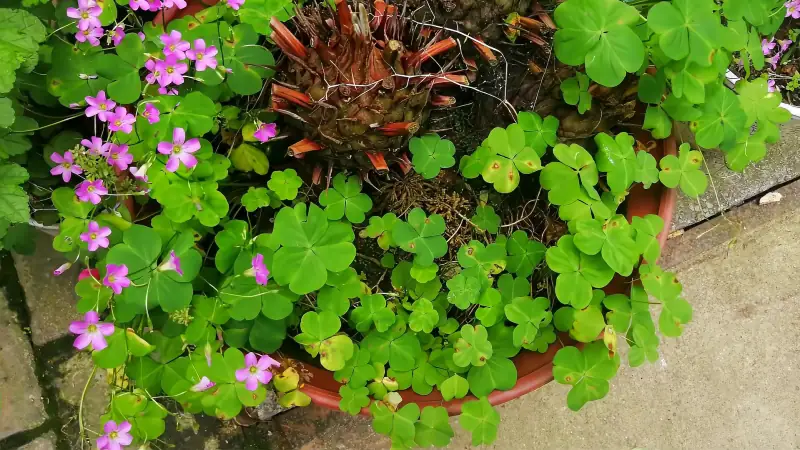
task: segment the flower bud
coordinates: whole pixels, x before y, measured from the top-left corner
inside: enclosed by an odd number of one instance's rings
[[[53,271],[53,275],[55,276],[59,276],[69,269],[72,265],[71,261],[63,264]]]
[[[613,358],[616,352],[617,348],[617,334],[612,325],[606,325],[603,335],[603,340],[605,345],[609,351],[609,357]]]

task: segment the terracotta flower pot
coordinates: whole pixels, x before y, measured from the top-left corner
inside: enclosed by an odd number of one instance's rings
[[[544,353],[533,352],[524,350],[512,359],[517,369],[518,378],[514,387],[506,391],[495,390],[487,398],[492,405],[498,405],[519,397],[543,386],[552,380],[553,358],[562,345],[557,341]],[[646,190],[640,185],[634,186],[628,196],[626,215],[630,221],[632,217],[657,214],[664,220],[665,226],[658,238],[661,248],[665,246],[671,224],[676,201],[676,190],[668,189],[659,184],[655,184]],[[333,373],[308,364],[303,367],[314,377],[300,390],[309,395],[315,404],[329,408],[338,410],[341,398],[338,391],[341,384],[333,378]],[[450,415],[460,415],[462,403],[476,399],[470,394],[462,399],[444,401],[440,393],[435,390],[430,395],[419,395],[411,389],[399,391],[404,403],[417,403],[421,409],[427,406],[444,406]],[[657,160],[668,154],[677,155],[676,139],[672,136],[665,140],[656,142],[655,148],[648,150]],[[617,277],[604,290],[608,293],[619,293],[627,290],[624,278]],[[369,415],[369,408],[363,408],[360,414]],[[572,344],[567,337],[566,343]]]
[[[174,7],[169,8],[159,11],[153,20],[154,24],[168,24],[171,20],[179,19],[188,15],[193,15],[209,7],[217,4],[220,0],[187,0],[187,8],[181,9]]]

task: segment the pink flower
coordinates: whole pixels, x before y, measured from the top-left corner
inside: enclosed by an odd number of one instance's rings
[[[83,172],[80,166],[74,164],[73,154],[69,151],[66,151],[63,156],[55,152],[51,154],[50,159],[58,165],[54,167],[50,170],[51,175],[61,175],[64,182],[69,182],[71,178],[72,174],[79,174]]]
[[[114,131],[121,131],[124,133],[131,133],[133,129],[133,125],[136,120],[134,114],[127,113],[125,107],[120,106],[116,108],[113,116],[109,117],[109,130]]]
[[[777,44],[772,40],[768,41],[766,39],[762,39],[761,48],[762,46],[762,52],[765,56],[770,54],[772,50],[776,47]]]
[[[100,227],[96,221],[90,221],[88,227],[88,231],[84,233],[80,234],[80,239],[88,244],[88,251],[96,251],[99,247],[108,248],[109,244],[108,236],[112,233],[110,227]]]
[[[239,10],[239,8],[246,2],[243,0],[223,0],[223,2],[227,4],[227,6],[234,10]]]
[[[263,143],[268,141],[273,138],[277,135],[277,127],[276,123],[268,123],[270,124],[261,123],[259,127],[253,136],[261,142]]]
[[[183,272],[180,265],[180,258],[177,257],[174,250],[171,250],[169,256],[158,268],[159,271],[173,271],[177,272],[181,276],[183,276]]]
[[[153,59],[149,59],[145,62],[145,66],[150,72],[145,77],[146,82],[149,84],[155,84],[157,80],[161,77],[161,67],[158,60]]]
[[[201,39],[196,39],[194,42],[194,49],[188,50],[185,52],[188,59],[195,61],[195,69],[198,71],[202,71],[208,68],[214,69],[217,65],[217,61],[215,57],[217,53],[217,50],[215,46],[206,47],[206,43]]]
[[[107,158],[110,165],[122,171],[126,170],[133,160],[133,156],[128,151],[128,145],[124,144],[119,145],[115,144],[111,144]]]
[[[87,278],[99,279],[100,275],[99,276],[99,271],[95,268],[91,268],[93,269],[82,269],[78,276],[78,281],[80,281]]]
[[[154,124],[159,122],[160,118],[160,111],[151,103],[147,103],[142,114],[143,117],[147,119],[150,124]]]
[[[150,165],[149,163],[148,163],[140,167],[130,166],[129,170],[136,180],[146,182],[148,181],[147,175],[147,171]]]
[[[191,387],[189,391],[196,392],[203,392],[213,387],[217,384],[213,382],[206,376],[203,376],[198,383]]]
[[[130,286],[131,282],[127,277],[128,271],[127,265],[121,264],[123,265],[106,264],[106,270],[107,272],[102,284],[111,288],[114,293],[118,295],[121,294],[123,288]]]
[[[190,46],[189,42],[181,40],[182,34],[178,31],[174,30],[167,34],[160,35],[160,39],[164,46],[164,54],[165,56],[175,55],[177,59],[186,59],[186,51],[189,50]]]
[[[245,367],[241,369],[236,370],[235,374],[237,381],[245,383],[245,388],[250,391],[254,391],[258,389],[259,384],[268,384],[272,377],[272,373],[268,369],[273,366],[280,367],[279,363],[267,355],[262,355],[258,360],[255,354],[251,352],[245,356]]]
[[[170,172],[175,172],[179,167],[179,163],[183,163],[186,167],[190,169],[197,165],[197,158],[192,154],[199,150],[201,146],[199,140],[195,138],[185,141],[185,130],[181,128],[175,128],[173,131],[173,142],[160,142],[157,147],[158,152],[166,155],[170,155],[165,169]]]
[[[123,27],[119,26],[114,29],[108,31],[109,36],[112,41],[114,46],[118,46],[122,41],[126,35],[124,31]]]
[[[53,275],[55,276],[59,276],[61,275],[72,266],[72,263],[68,262],[61,265],[53,271]]]
[[[91,46],[100,46],[100,38],[104,37],[104,32],[102,28],[97,27],[83,30],[78,30],[75,35],[76,40],[81,43],[85,42],[89,42]]]
[[[85,112],[86,116],[89,117],[97,116],[100,121],[105,122],[113,115],[112,111],[116,104],[115,102],[107,98],[105,92],[101,90],[98,93],[96,97],[87,96],[85,99],[88,105]]]
[[[785,40],[779,40],[777,41],[780,46],[780,52],[782,53],[786,52],[793,42],[790,38]]]
[[[787,9],[786,16],[784,17],[791,17],[794,19],[800,18],[800,2],[796,1],[791,1],[786,3],[785,5]]]
[[[182,9],[186,8],[187,4],[185,0],[164,0],[163,3],[165,8],[170,8],[177,7],[178,9]]]
[[[142,32],[138,32],[137,35],[143,43],[145,41],[146,37],[146,35]]]
[[[172,88],[160,87],[157,91],[162,95],[178,95],[178,93],[177,89]]]
[[[262,254],[259,253],[251,260],[252,268],[247,270],[246,274],[250,276],[255,276],[257,284],[261,285],[266,286],[268,282],[269,271],[264,263],[264,258]]]
[[[102,12],[102,8],[99,7],[94,0],[78,0],[78,8],[67,8],[66,13],[67,17],[78,19],[77,26],[79,30],[84,30],[102,27],[98,17]]]
[[[81,350],[91,345],[92,350],[98,351],[107,348],[107,343],[105,337],[113,334],[115,328],[112,323],[99,322],[99,314],[95,311],[88,311],[85,315],[83,321],[73,321],[69,327],[69,331],[78,336],[73,343],[74,347]]]
[[[103,143],[102,139],[96,136],[92,136],[91,140],[85,139],[81,140],[80,144],[87,149],[90,154],[96,155],[105,156],[108,150],[110,143]]]
[[[109,421],[105,423],[104,428],[105,435],[100,437],[95,441],[99,450],[119,450],[123,447],[130,445],[133,440],[133,436],[129,433],[132,427],[128,421],[123,422],[118,425],[113,421]]]
[[[775,80],[769,80],[768,83],[768,92],[774,92],[779,91],[779,89],[776,85]]]
[[[108,194],[108,190],[103,185],[103,181],[98,179],[93,181],[85,180],[78,185],[75,192],[79,200],[83,202],[88,201],[96,205],[101,202],[101,196]]]
[[[776,69],[778,64],[780,63],[781,55],[779,52],[778,54],[776,54],[772,57],[767,59],[766,62],[771,65],[773,70],[775,70]]]
[[[177,57],[174,53],[166,56],[164,61],[159,61],[156,66],[160,74],[158,81],[162,88],[170,84],[181,85],[184,81],[183,75],[188,71],[188,67],[186,63],[179,62]]]
[[[129,6],[135,11],[140,9],[144,11],[155,11],[159,10],[162,6],[160,0],[129,0]],[[141,39],[144,40],[144,38]]]

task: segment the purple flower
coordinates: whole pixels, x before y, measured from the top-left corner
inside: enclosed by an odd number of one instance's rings
[[[768,83],[768,92],[774,92],[779,91],[779,89],[776,85],[775,80],[769,80]]]
[[[97,116],[100,121],[105,122],[114,114],[112,112],[117,103],[107,98],[105,92],[101,90],[95,97],[87,96],[85,99],[88,105],[85,112],[86,116],[89,117]]]
[[[777,41],[780,46],[780,52],[782,53],[786,52],[793,42],[791,39],[786,39],[784,40],[779,40]]]
[[[92,350],[98,351],[107,348],[107,343],[105,337],[113,334],[115,328],[112,323],[99,322],[99,314],[95,311],[88,311],[85,315],[83,321],[73,321],[69,327],[69,331],[78,336],[73,343],[74,347],[81,350],[91,345]]]
[[[213,387],[217,384],[213,382],[206,376],[203,376],[198,383],[191,387],[189,391],[196,392],[203,392]]]
[[[99,450],[120,450],[124,447],[130,445],[133,440],[133,436],[129,433],[131,429],[131,424],[127,421],[122,422],[118,425],[113,421],[109,421],[105,423],[104,428],[105,435],[100,437],[95,441]]]
[[[112,233],[110,227],[100,227],[96,221],[90,221],[88,227],[88,231],[84,233],[80,234],[80,239],[88,244],[88,251],[96,251],[99,247],[108,248],[109,242],[108,236]]]
[[[85,139],[81,140],[81,145],[87,148],[88,152],[95,155],[106,156],[110,143],[103,143],[102,139],[96,136],[92,136],[91,140]]]
[[[100,38],[104,37],[104,32],[102,28],[97,27],[84,30],[78,30],[75,35],[76,40],[81,43],[85,42],[89,42],[91,46],[100,46]]]
[[[197,165],[197,158],[192,154],[199,150],[201,146],[199,140],[195,138],[186,141],[185,136],[185,132],[183,128],[175,128],[173,131],[173,142],[160,142],[157,147],[158,152],[166,155],[170,155],[165,169],[170,172],[176,172],[181,162],[188,168],[192,168]]]
[[[59,276],[62,274],[72,266],[72,263],[68,262],[61,265],[53,271],[53,275],[55,276]]]
[[[103,185],[103,181],[98,179],[93,181],[85,180],[78,185],[75,192],[79,200],[83,202],[88,201],[96,205],[101,202],[101,196],[108,194],[108,190]]]
[[[268,123],[270,124],[261,123],[258,129],[253,135],[258,140],[263,143],[268,141],[273,138],[277,135],[277,127],[276,123]]]
[[[109,36],[112,41],[114,46],[118,46],[122,41],[126,35],[122,26],[119,26],[114,29],[108,31]]]
[[[762,53],[766,56],[770,54],[772,50],[776,47],[777,44],[773,40],[767,41],[766,39],[762,39],[761,48],[762,46]]]
[[[109,117],[109,130],[114,131],[121,131],[124,133],[131,133],[133,129],[133,125],[136,120],[134,114],[127,113],[125,107],[120,106],[116,108],[113,116]]]
[[[145,77],[146,82],[149,84],[155,84],[157,80],[161,77],[161,67],[158,60],[153,59],[149,59],[145,62],[145,66],[150,72]]]
[[[151,103],[147,103],[142,114],[143,117],[147,119],[150,124],[154,124],[160,122],[160,111]]]
[[[189,50],[190,46],[189,42],[181,40],[182,34],[178,31],[174,30],[167,34],[160,35],[160,39],[164,46],[164,54],[165,56],[175,55],[177,59],[186,59],[186,51]]]
[[[137,35],[143,43],[145,41],[146,37],[146,35],[142,32],[138,32]]]
[[[178,93],[177,89],[172,88],[160,87],[157,91],[162,95],[178,95]]]
[[[148,163],[140,167],[130,166],[129,170],[136,180],[146,182],[149,180],[148,179],[146,174],[150,164]]]
[[[79,30],[84,30],[96,28],[100,28],[101,24],[98,17],[102,12],[102,8],[100,8],[94,0],[78,0],[78,8],[67,8],[66,13],[67,17],[78,19],[77,26]]]
[[[109,152],[107,156],[107,160],[110,165],[122,171],[126,170],[133,160],[133,156],[128,151],[128,145],[124,144],[119,145],[115,144],[111,144]]]
[[[107,273],[103,281],[103,285],[110,287],[115,294],[119,295],[122,291],[122,289],[128,287],[131,283],[129,279],[127,278],[128,270],[127,266],[123,264],[121,265],[107,264],[106,269]]]
[[[771,65],[773,70],[776,70],[778,64],[780,63],[781,55],[779,52],[778,54],[776,54],[772,57],[767,59],[766,62]]]
[[[165,8],[170,8],[177,7],[178,9],[182,9],[186,8],[187,4],[185,0],[163,0],[163,4]]]
[[[160,0],[130,0],[129,5],[134,11],[140,9],[144,11],[156,11],[160,9],[162,5]],[[144,38],[141,39],[144,41]]]
[[[791,17],[795,19],[800,18],[800,2],[793,0],[785,4],[786,8],[787,8],[786,17]]]
[[[180,62],[175,54],[170,54],[165,57],[165,60],[157,62],[156,69],[161,72],[158,81],[162,88],[170,84],[181,85],[184,81],[183,75],[188,71],[188,67],[186,63]]]
[[[229,7],[234,10],[239,10],[239,8],[246,2],[243,0],[223,0],[227,5]]]
[[[258,389],[259,384],[268,384],[272,377],[272,373],[268,369],[273,366],[280,367],[279,363],[267,355],[262,355],[258,360],[255,354],[251,352],[245,356],[245,367],[241,369],[236,370],[235,375],[238,382],[245,382],[245,388],[250,391],[254,391]]]
[[[266,286],[268,282],[269,271],[264,263],[264,258],[262,254],[259,253],[251,260],[252,268],[247,271],[247,274],[251,276],[255,276],[257,284],[261,285]]]
[[[80,166],[74,164],[73,154],[69,151],[66,151],[63,156],[55,152],[51,154],[50,159],[58,165],[54,167],[50,170],[51,175],[61,175],[64,182],[69,182],[71,178],[72,174],[79,174],[83,172]]]
[[[174,250],[171,250],[169,256],[158,268],[159,271],[176,271],[181,277],[184,274],[181,268],[180,262],[180,258],[177,257]]]
[[[217,61],[215,57],[217,53],[217,50],[215,46],[206,47],[206,43],[201,39],[196,39],[194,42],[194,49],[188,50],[186,52],[186,57],[191,60],[195,61],[195,69],[198,71],[202,71],[208,68],[214,69],[217,65]]]

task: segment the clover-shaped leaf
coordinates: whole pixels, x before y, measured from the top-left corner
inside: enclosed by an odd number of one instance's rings
[[[642,128],[651,132],[652,136],[657,139],[664,139],[670,136],[672,132],[673,122],[667,113],[659,106],[648,106],[645,113],[645,116]]]
[[[288,285],[291,291],[301,295],[317,290],[324,285],[328,277],[328,271],[337,272],[345,270],[355,258],[355,248],[352,243],[354,236],[351,226],[341,222],[329,222],[321,209],[313,204],[307,207],[302,203],[292,208],[284,207],[276,215],[272,238],[283,246],[275,253],[272,268],[276,281],[281,285]]]
[[[415,443],[421,447],[429,447],[432,445],[438,447],[443,447],[447,446],[454,435],[452,428],[449,422],[449,416],[445,407],[438,407],[428,406],[423,409],[419,420],[416,424],[416,428]]]
[[[544,155],[548,146],[553,148],[557,143],[557,132],[559,124],[559,120],[553,116],[548,116],[543,119],[534,112],[520,112],[517,117],[518,124],[525,130],[526,145],[534,149],[540,158]]]
[[[691,149],[689,144],[682,144],[679,148],[679,156],[669,155],[664,156],[660,162],[661,171],[659,175],[659,179],[666,187],[673,188],[680,186],[683,193],[690,197],[695,198],[704,193],[708,185],[708,181],[705,174],[701,169],[703,158],[702,153]]]
[[[275,59],[269,50],[258,44],[258,35],[251,25],[244,23],[234,26],[233,30],[235,45],[232,49],[228,46],[224,53],[224,66],[231,68],[231,72],[227,74],[226,82],[233,92],[243,96],[257,94],[263,87],[263,80],[271,78],[274,72]],[[207,69],[198,73],[198,77],[207,81],[216,75],[212,70]]]
[[[356,271],[352,267],[340,272],[330,273],[326,282],[326,286],[321,289],[317,295],[317,305],[320,310],[328,310],[342,317],[350,308],[350,299],[357,297],[363,292],[361,281]]]
[[[406,325],[404,320],[399,315],[395,323],[388,331],[383,333],[375,332],[370,332],[363,341],[362,345],[366,345],[371,354],[372,361],[376,363],[384,363],[388,362],[391,368],[398,372],[405,372],[413,370],[417,365],[418,359],[423,353],[419,339],[415,333],[406,333]]]
[[[311,311],[304,314],[301,319],[300,325],[301,333],[294,338],[298,343],[308,346],[319,344],[324,340],[329,338],[339,331],[341,324],[338,316],[328,311],[323,311],[319,313]]]
[[[719,75],[717,69],[713,66],[704,67],[693,62],[689,58],[678,61],[674,61],[664,68],[664,73],[671,83],[672,93],[675,97],[685,100],[693,104],[701,104],[705,102],[706,96],[706,85],[718,79]]]
[[[242,143],[231,151],[230,160],[234,168],[240,171],[247,172],[254,172],[260,175],[266,175],[269,170],[269,161],[266,154],[260,149],[252,145],[246,143]]]
[[[395,224],[398,220],[397,216],[393,213],[387,213],[382,216],[374,216],[370,217],[368,226],[360,233],[361,237],[377,238],[377,243],[380,248],[387,250],[391,247],[396,245],[392,237],[392,230]]]
[[[598,151],[596,157],[598,171],[607,173],[607,182],[612,193],[619,194],[625,192],[636,179],[637,167],[636,155],[633,149],[634,139],[626,133],[621,133],[613,138],[605,133],[600,133],[594,137],[598,147]]]
[[[421,137],[415,137],[410,140],[409,145],[409,149],[413,156],[411,161],[415,171],[427,179],[435,178],[439,173],[441,169],[452,167],[455,163],[453,156],[455,153],[455,145],[449,140],[440,138],[437,134],[427,134]]]
[[[468,394],[469,385],[468,381],[464,378],[457,374],[454,374],[443,382],[440,386],[440,390],[443,398],[447,401],[454,399],[459,399],[464,397]]]
[[[701,115],[692,126],[698,145],[704,148],[729,148],[736,144],[738,136],[747,125],[748,117],[742,106],[740,99],[735,93],[720,84],[719,86],[711,85],[708,89],[706,101],[702,106]]]
[[[294,169],[287,169],[283,171],[276,171],[271,174],[270,179],[267,184],[270,190],[274,192],[280,200],[292,200],[296,198],[298,194],[298,190],[302,185],[302,181]]]
[[[632,225],[636,232],[636,236],[635,240],[638,253],[642,255],[647,262],[656,262],[662,252],[657,237],[661,232],[664,226],[664,221],[657,215],[650,214],[643,217],[633,217],[632,221]]]
[[[520,347],[529,345],[534,341],[538,333],[540,326],[547,325],[552,319],[552,314],[547,310],[550,306],[548,299],[543,297],[538,297],[534,300],[529,297],[520,297],[513,300],[504,307],[506,318],[517,325],[514,330],[513,337],[513,342],[515,346]]]
[[[455,352],[453,355],[453,361],[458,367],[479,366],[485,365],[492,355],[492,346],[488,339],[488,332],[483,326],[479,325],[473,326],[468,324],[461,327],[461,336],[455,344]]]
[[[683,298],[671,299],[667,301],[663,301],[663,308],[659,318],[659,329],[664,336],[671,337],[677,337],[681,335],[683,331],[683,325],[692,321],[692,309],[690,304]]]
[[[540,158],[534,149],[527,145],[525,133],[522,127],[518,124],[511,124],[505,129],[497,127],[492,130],[486,140],[482,143],[482,147],[488,147],[491,153],[487,163],[482,172],[483,179],[487,182],[493,184],[496,190],[501,193],[510,193],[519,185],[520,173],[529,174],[542,169]]]
[[[589,401],[596,400],[602,398],[608,393],[609,387],[608,381],[615,376],[619,366],[619,355],[609,358],[609,353],[603,342],[594,342],[584,346],[582,351],[572,346],[565,347],[558,351],[553,361],[553,374],[556,381],[562,384],[568,384],[573,386],[568,395],[567,400],[568,407],[574,411],[578,411]]]
[[[503,297],[497,289],[489,288],[483,292],[478,301],[478,305],[482,306],[475,311],[475,316],[481,323],[484,327],[490,327],[498,323],[504,319],[504,304]]]
[[[582,252],[588,255],[594,255],[601,253],[604,261],[615,271],[624,276],[628,276],[632,273],[633,267],[638,261],[639,254],[636,250],[636,246],[632,236],[632,230],[625,217],[618,215],[604,222],[596,220],[581,220],[576,222],[576,233],[574,237],[574,244]]]
[[[671,2],[661,2],[653,6],[648,13],[648,25],[659,37],[659,45],[664,54],[674,60],[680,60],[687,57],[691,61],[703,66],[711,65],[715,51],[719,49],[722,45],[720,41],[721,29],[719,14],[715,14],[716,6],[712,0],[675,0]]]
[[[646,360],[652,363],[658,361],[658,350],[659,340],[655,333],[638,324],[633,327],[632,332],[634,343],[630,348],[628,355],[628,360],[631,367],[637,367],[643,364]]]
[[[592,296],[592,287],[600,288],[605,286],[613,279],[614,271],[606,263],[600,255],[587,255],[580,252],[575,245],[572,236],[567,235],[560,238],[556,247],[549,248],[546,253],[546,261],[551,270],[560,274],[556,281],[556,296],[562,303],[571,305],[579,309],[583,308],[590,303]]]
[[[520,230],[516,230],[509,238],[506,243],[506,249],[508,254],[507,261],[507,270],[521,277],[528,277],[533,273],[533,269],[541,262],[544,257],[547,248],[540,242],[528,239],[527,232]]]
[[[462,272],[446,282],[449,291],[447,297],[448,301],[460,309],[465,310],[473,304],[477,303],[481,289],[481,282],[476,278],[468,276]]]
[[[433,329],[439,321],[439,315],[430,300],[424,298],[420,298],[415,301],[412,306],[412,311],[408,319],[408,323],[409,327],[412,331],[419,332],[431,333]]]
[[[767,143],[776,143],[780,137],[780,130],[777,125],[791,120],[791,113],[780,106],[782,98],[779,92],[769,92],[766,79],[758,78],[749,82],[742,80],[736,83],[736,87],[741,105],[747,115],[746,123],[758,122],[758,131]]]
[[[467,376],[470,390],[474,396],[480,397],[488,395],[495,390],[508,390],[514,387],[517,380],[517,370],[515,365],[510,359],[496,356],[486,361],[484,365],[471,367]]]
[[[413,299],[424,298],[431,300],[435,299],[441,288],[441,282],[438,277],[426,283],[417,282],[410,274],[413,264],[407,261],[402,261],[392,270],[391,281],[394,288],[399,291],[403,291]]]
[[[438,272],[439,266],[434,263],[429,265],[425,266],[413,264],[410,270],[410,275],[418,282],[423,284],[432,281],[436,276]]]
[[[474,240],[460,247],[457,256],[459,264],[466,269],[477,267],[486,274],[498,274],[504,270],[506,266],[506,253],[504,245],[497,242],[485,246],[479,241]]]
[[[653,264],[643,264],[639,269],[640,274],[643,287],[648,294],[663,302],[669,302],[678,299],[682,291],[682,286],[676,278],[674,273],[668,272],[664,272],[660,266]]]
[[[428,217],[421,208],[414,208],[408,215],[408,222],[399,221],[392,227],[392,234],[395,241],[403,250],[415,254],[415,262],[423,266],[431,265],[434,259],[443,256],[447,253],[447,243],[443,236],[446,227],[443,217],[437,214],[433,214]]]
[[[737,140],[737,143],[732,148],[724,150],[726,166],[731,170],[739,172],[743,172],[746,167],[753,163],[761,161],[766,155],[767,150],[764,131],[760,130],[754,134],[746,133],[742,133]]]
[[[604,297],[602,301],[603,306],[609,311],[606,314],[606,323],[613,326],[617,333],[627,333],[635,326],[639,326],[651,331],[654,335],[655,327],[650,312],[650,302],[644,289],[640,283],[634,283],[631,287],[631,298],[621,294],[615,294]]]
[[[378,294],[374,295],[366,295],[361,297],[361,306],[353,309],[350,315],[350,320],[356,330],[362,333],[366,333],[373,324],[379,332],[383,332],[389,329],[395,321],[395,315],[393,311],[387,307],[386,302],[383,296]]]
[[[372,426],[375,432],[391,437],[393,447],[398,448],[410,448],[414,446],[415,430],[415,423],[419,420],[420,410],[416,403],[410,403],[406,405],[394,412],[383,402],[373,402],[370,406],[370,411],[373,417]]]
[[[253,212],[260,208],[267,207],[276,202],[273,199],[277,200],[277,197],[274,197],[275,194],[270,195],[272,192],[265,188],[256,188],[251,186],[245,194],[241,198],[241,205],[249,212]]]
[[[594,187],[599,181],[598,169],[594,160],[588,152],[577,144],[568,145],[559,144],[554,147],[554,154],[560,162],[551,162],[543,169],[540,179],[541,186],[548,190],[548,198],[551,203],[557,205],[571,204],[581,196],[581,186],[591,198],[600,200],[600,197]]]
[[[339,394],[341,398],[339,405],[340,410],[347,412],[349,414],[354,416],[360,413],[362,408],[368,406],[370,403],[368,387],[351,387],[348,385],[344,385],[339,388]]]
[[[640,151],[636,153],[636,163],[635,182],[641,183],[645,189],[649,189],[651,185],[659,181],[658,175],[659,173],[657,166],[657,162],[654,156],[645,151]]]
[[[570,336],[577,341],[587,343],[596,341],[606,326],[600,305],[591,304],[584,309],[575,309],[573,314],[571,327],[569,330]]]
[[[484,396],[478,400],[464,403],[461,414],[458,420],[462,427],[472,433],[472,446],[486,445],[490,445],[496,440],[497,434],[497,429],[500,422],[500,415],[491,405]]]
[[[554,37],[554,47],[557,58],[563,63],[574,66],[585,64],[587,76],[603,86],[612,87],[619,85],[627,74],[637,71],[643,63],[645,54],[643,43],[631,27],[639,22],[639,13],[634,7],[617,0],[568,0],[557,7],[554,16],[558,31]]]
[[[319,198],[319,203],[324,207],[329,220],[338,220],[345,216],[350,223],[362,223],[365,219],[365,213],[369,211],[372,207],[372,200],[367,194],[361,193],[361,184],[356,176],[347,177],[342,173],[335,175],[332,183],[333,187],[322,192]]]
[[[589,92],[589,77],[581,72],[577,72],[575,77],[571,77],[564,80],[560,86],[564,101],[568,104],[573,105],[577,105],[579,114],[583,114],[587,111],[591,109],[592,96]]]
[[[345,366],[334,373],[334,379],[340,382],[348,384],[354,387],[359,387],[363,386],[370,380],[374,379],[378,376],[378,372],[375,367],[371,364],[369,349],[356,347],[355,345],[353,357],[347,360]]]
[[[459,163],[459,170],[465,178],[471,179],[479,176],[483,172],[487,165],[492,154],[491,150],[487,147],[479,146],[472,154],[463,156]]]
[[[471,220],[473,224],[481,230],[486,231],[492,234],[496,234],[498,233],[501,220],[500,216],[496,214],[493,207],[488,205],[481,205],[476,208],[475,213]]]

